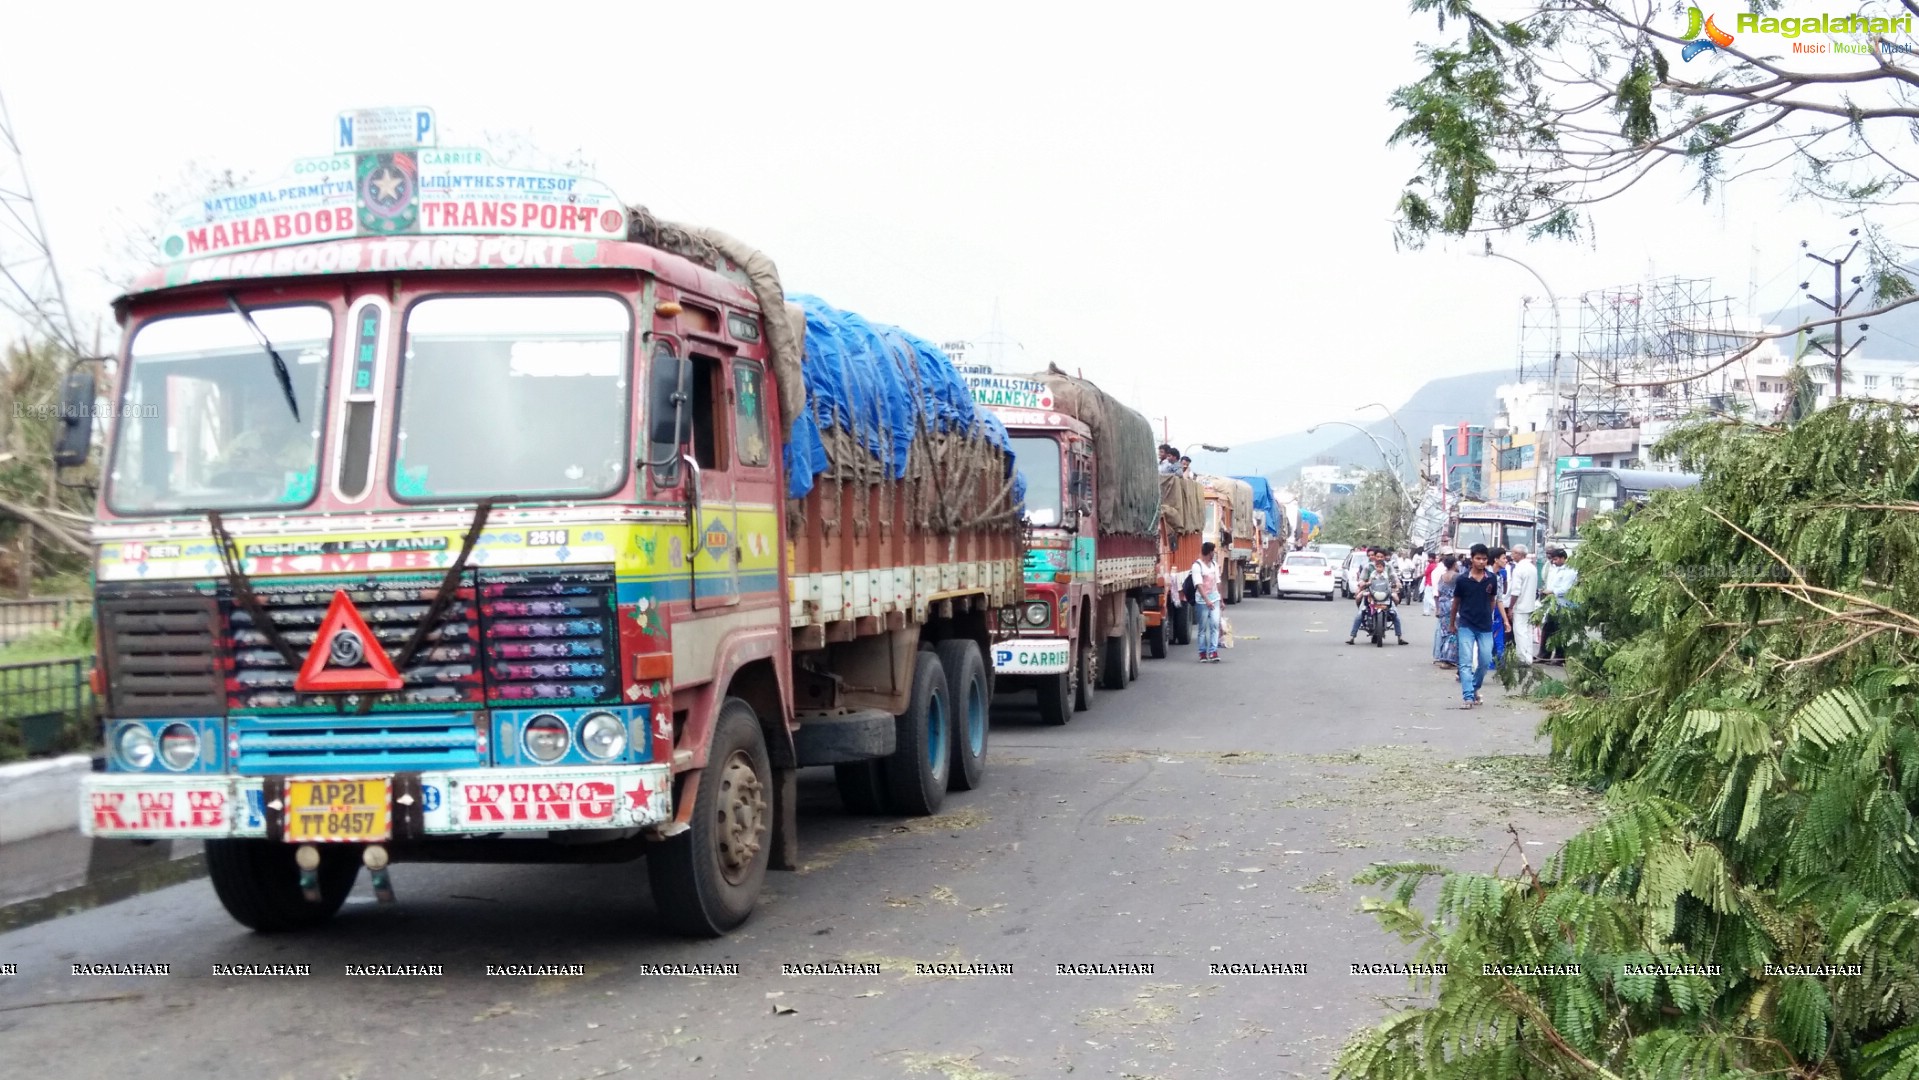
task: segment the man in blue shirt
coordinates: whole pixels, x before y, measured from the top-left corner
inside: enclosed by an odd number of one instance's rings
[[[1470,551],[1470,569],[1456,578],[1449,632],[1456,634],[1458,645],[1458,667],[1464,710],[1482,703],[1479,695],[1492,661],[1495,626],[1505,626],[1506,612],[1502,604],[1499,578],[1488,568],[1489,552],[1485,544],[1475,544]]]

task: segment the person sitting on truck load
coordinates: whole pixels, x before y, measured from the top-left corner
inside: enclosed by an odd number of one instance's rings
[[[1179,453],[1177,449],[1167,444],[1160,444],[1159,453],[1158,471],[1160,475],[1179,475],[1181,470]]]
[[[1221,581],[1219,568],[1214,558],[1216,545],[1209,541],[1202,544],[1200,558],[1193,564],[1190,573],[1195,589],[1198,626],[1197,648],[1199,661],[1205,663],[1218,662],[1221,633]]]
[[[1192,462],[1190,456],[1182,455],[1178,457],[1179,471],[1178,475],[1191,478],[1192,474]]]
[[[1360,571],[1359,583],[1355,591],[1357,610],[1346,644],[1354,644],[1365,615],[1366,596],[1372,578],[1382,575],[1389,585],[1395,605],[1400,599],[1400,589],[1399,580],[1388,565],[1383,551],[1375,550],[1371,552],[1371,562]],[[1409,644],[1404,635],[1402,625],[1396,607],[1388,609],[1391,623],[1399,645]]]

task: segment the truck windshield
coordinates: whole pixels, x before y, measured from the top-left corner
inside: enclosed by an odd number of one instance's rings
[[[1460,521],[1453,540],[1453,546],[1463,551],[1477,544],[1483,544],[1490,548],[1499,545],[1499,540],[1495,533],[1496,526],[1492,523],[1484,522]]]
[[[437,297],[416,303],[407,315],[392,485],[399,499],[426,501],[513,494],[602,497],[616,492],[627,475],[631,314],[623,303],[610,296]]]
[[[217,510],[276,509],[305,505],[314,496],[334,319],[327,307],[311,304],[251,310],[256,323],[287,363],[302,417],[294,419],[269,357],[242,318],[230,311],[158,319],[141,326],[130,343],[123,404],[107,482],[107,504],[117,514]]]
[[[1062,523],[1061,470],[1060,447],[1054,440],[1043,437],[1012,437],[1011,442],[1018,468],[1026,481],[1025,516],[1030,523],[1037,526],[1056,526]]]

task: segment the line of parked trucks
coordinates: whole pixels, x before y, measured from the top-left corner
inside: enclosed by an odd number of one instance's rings
[[[993,694],[1032,688],[1044,719],[1061,725],[1192,634],[1184,575],[1208,539],[1231,567],[1227,602],[1270,592],[1288,541],[1265,481],[1160,477],[1149,423],[1086,381],[1055,370],[1018,379],[958,370],[928,341],[784,290],[772,259],[722,232],[658,221],[594,182],[494,165],[483,151],[434,151],[427,111],[382,122],[378,146],[355,145],[345,117],[336,154],[306,161],[367,182],[299,188],[314,205],[287,206],[283,189],[196,205],[164,241],[168,260],[115,303],[124,338],[114,386],[70,377],[56,462],[86,462],[96,395],[115,401],[96,522],[96,676],[107,754],[82,791],[81,828],[96,838],[203,839],[213,890],[234,919],[261,932],[313,926],[336,913],[363,869],[387,901],[392,862],[646,862],[658,917],[683,934],[719,936],[750,916],[768,870],[798,867],[797,770],[830,765],[842,799],[855,813],[936,814],[946,793],[983,784]]]

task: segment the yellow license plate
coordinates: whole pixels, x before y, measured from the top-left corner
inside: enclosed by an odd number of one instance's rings
[[[290,842],[379,842],[389,840],[391,832],[390,780],[384,778],[383,779],[295,780],[287,783],[285,817],[285,839]]]

